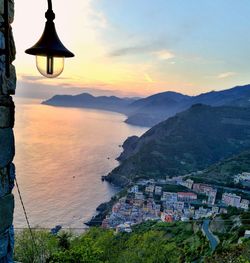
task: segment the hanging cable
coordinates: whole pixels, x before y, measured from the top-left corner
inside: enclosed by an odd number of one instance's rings
[[[31,238],[32,242],[32,247],[33,253],[36,252],[38,256],[39,255],[38,250],[36,245],[34,236],[30,225],[28,217],[24,204],[21,193],[19,187],[16,177],[15,179],[16,185],[20,201],[24,212],[25,218],[27,223]]]
[[[52,1],[50,0],[48,0],[48,9],[51,10],[52,10]]]

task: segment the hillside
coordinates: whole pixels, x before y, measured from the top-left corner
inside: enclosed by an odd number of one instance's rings
[[[234,184],[234,176],[243,172],[250,172],[250,151],[243,151],[243,152],[232,157],[221,161],[211,166],[206,169],[200,174],[196,176],[192,176],[192,178],[196,181],[205,182],[213,184],[227,185],[229,186]]]
[[[219,91],[214,91],[194,96],[189,96],[174,92],[167,91],[150,96],[142,99],[134,98],[120,98],[113,96],[109,97],[105,96],[95,97],[89,94],[85,93],[73,96],[67,95],[57,95],[48,100],[44,101],[43,104],[55,106],[92,108],[113,111],[125,114],[127,117],[125,123],[142,126],[151,127],[184,110],[195,104],[200,103],[213,106],[223,106],[221,105],[246,107],[250,106],[250,85],[243,86],[238,86],[230,89]]]
[[[122,163],[105,178],[109,181],[122,186],[128,184],[137,177],[164,178],[166,175],[171,176],[189,173],[193,171],[202,170],[219,161],[232,156],[250,148],[250,108],[226,107],[213,107],[200,104],[196,104],[186,111],[179,113],[165,121],[153,127],[139,138],[133,137],[128,139],[123,145],[124,151],[119,158]]]

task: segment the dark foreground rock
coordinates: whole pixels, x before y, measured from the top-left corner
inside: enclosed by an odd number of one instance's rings
[[[85,225],[90,226],[99,226],[103,223],[102,222],[106,217],[110,211],[114,202],[114,198],[113,198],[108,202],[106,202],[99,205],[96,209],[97,213],[98,212],[94,217],[93,215],[92,219],[87,222],[84,223]]]

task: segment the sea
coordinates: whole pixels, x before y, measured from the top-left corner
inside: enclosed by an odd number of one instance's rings
[[[31,226],[35,228],[51,228],[60,224],[63,228],[78,229],[85,228],[84,223],[93,217],[96,213],[96,207],[101,203],[109,200],[120,189],[101,180],[101,176],[105,175],[118,165],[116,159],[122,151],[121,146],[128,136],[136,135],[141,136],[147,129],[142,127],[132,126],[125,123],[126,116],[116,113],[91,109],[55,107],[41,104],[41,100],[33,99],[16,98],[16,118],[15,127],[16,155],[14,161],[16,168],[16,175],[24,205]],[[14,190],[15,200],[14,227],[18,229],[27,228],[27,224],[16,186]]]

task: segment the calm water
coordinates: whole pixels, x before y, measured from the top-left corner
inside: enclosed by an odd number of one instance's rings
[[[100,203],[108,200],[118,190],[106,183],[101,182],[100,177],[108,173],[118,164],[115,159],[122,150],[119,146],[130,135],[141,135],[147,129],[128,125],[123,122],[125,116],[119,114],[103,111],[55,107],[40,105],[40,101],[16,99],[16,122],[15,126],[16,146],[16,154],[15,161],[17,172],[17,177],[24,201],[32,226],[52,227],[58,224],[74,228],[83,227],[83,223],[94,215],[95,209]],[[26,227],[22,209],[15,189],[16,202],[15,215],[15,227]]]

